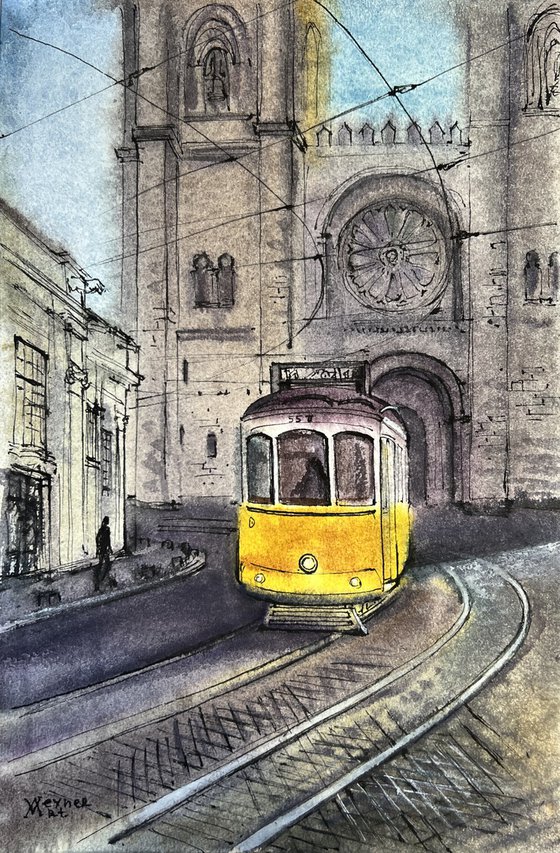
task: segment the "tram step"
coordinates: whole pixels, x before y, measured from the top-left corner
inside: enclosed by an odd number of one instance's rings
[[[313,630],[335,632],[348,632],[362,634],[369,633],[364,622],[378,610],[391,602],[397,593],[399,588],[395,581],[385,585],[384,594],[373,600],[352,605],[307,605],[269,604],[264,620],[264,625],[270,628],[277,628],[287,630]]]
[[[302,606],[270,604],[263,623],[270,628],[280,628],[286,630],[314,630],[334,632],[349,632],[368,633],[354,607],[348,606]]]

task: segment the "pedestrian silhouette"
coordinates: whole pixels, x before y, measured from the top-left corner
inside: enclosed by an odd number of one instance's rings
[[[109,524],[109,517],[105,516],[99,529],[96,536],[96,549],[99,562],[95,570],[94,579],[95,592],[99,590],[110,569],[110,555],[113,553],[111,545],[111,534]]]

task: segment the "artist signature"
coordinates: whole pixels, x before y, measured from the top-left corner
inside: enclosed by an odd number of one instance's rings
[[[24,797],[24,806],[27,808],[23,818],[35,816],[40,818],[45,817],[49,818],[58,817],[64,818],[68,816],[72,810],[78,810],[91,807],[87,797],[79,797],[73,798],[49,796],[36,796],[30,799]]]

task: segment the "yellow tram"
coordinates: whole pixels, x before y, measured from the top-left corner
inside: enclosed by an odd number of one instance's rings
[[[410,528],[407,443],[405,430],[397,411],[376,397],[366,396],[346,388],[302,387],[274,393],[251,404],[242,418],[244,496],[239,515],[238,580],[247,593],[270,602],[266,624],[284,627],[317,627],[366,631],[363,621],[397,583],[408,555]]]

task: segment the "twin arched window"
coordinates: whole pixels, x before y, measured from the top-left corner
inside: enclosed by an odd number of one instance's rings
[[[555,305],[557,304],[560,281],[560,262],[559,253],[555,251],[550,254],[545,269],[538,251],[532,250],[527,252],[524,269],[525,287],[525,302]]]
[[[220,255],[215,266],[207,253],[203,252],[193,256],[193,263],[192,276],[194,285],[195,307],[231,308],[234,303],[236,273],[235,272],[235,259],[227,253]]]

